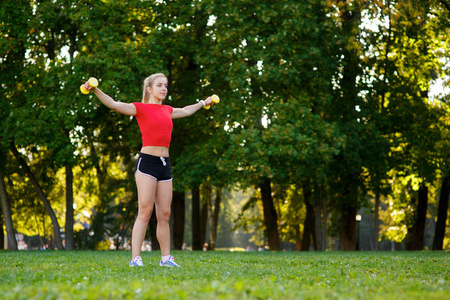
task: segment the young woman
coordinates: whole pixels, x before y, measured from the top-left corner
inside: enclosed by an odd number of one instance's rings
[[[140,253],[154,205],[156,209],[157,225],[157,237],[160,245],[162,258],[159,266],[179,267],[170,254],[170,231],[169,224],[172,195],[172,178],[169,157],[169,149],[173,125],[171,119],[183,118],[191,115],[206,105],[214,105],[210,97],[195,104],[181,108],[175,108],[161,104],[167,95],[168,79],[163,73],[157,73],[146,78],[144,82],[142,102],[126,103],[116,101],[104,93],[98,88],[89,86],[88,82],[83,86],[94,93],[104,105],[122,114],[136,117],[141,132],[143,145],[136,166],[135,176],[138,194],[138,214],[132,232],[132,259],[129,263],[130,267],[143,266]]]

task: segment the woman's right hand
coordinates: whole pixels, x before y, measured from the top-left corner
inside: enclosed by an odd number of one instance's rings
[[[87,83],[84,84],[84,88],[89,91],[93,89],[95,87],[91,87],[89,84],[89,80],[85,82]]]

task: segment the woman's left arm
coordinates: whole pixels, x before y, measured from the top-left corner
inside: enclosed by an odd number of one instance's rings
[[[203,107],[203,105],[202,101],[192,105],[186,106],[182,108],[173,108],[173,110],[171,116],[172,119],[175,119],[187,117],[193,114],[197,111]],[[211,97],[208,97],[205,101],[204,99],[205,105],[209,105],[211,106],[214,104],[211,99]]]

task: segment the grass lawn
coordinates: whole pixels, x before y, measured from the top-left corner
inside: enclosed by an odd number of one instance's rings
[[[131,252],[119,251],[78,251],[74,252],[54,251],[29,251],[11,252],[1,251],[0,256],[0,299],[384,299],[450,299],[450,253],[446,252],[223,252],[172,252],[181,268],[159,267],[160,252],[144,252],[142,256],[145,266],[141,268],[128,268]]]

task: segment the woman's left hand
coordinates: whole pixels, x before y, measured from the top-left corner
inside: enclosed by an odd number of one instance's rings
[[[212,102],[212,97],[210,96],[204,100],[205,102],[205,106],[213,106],[214,104],[213,100]]]

